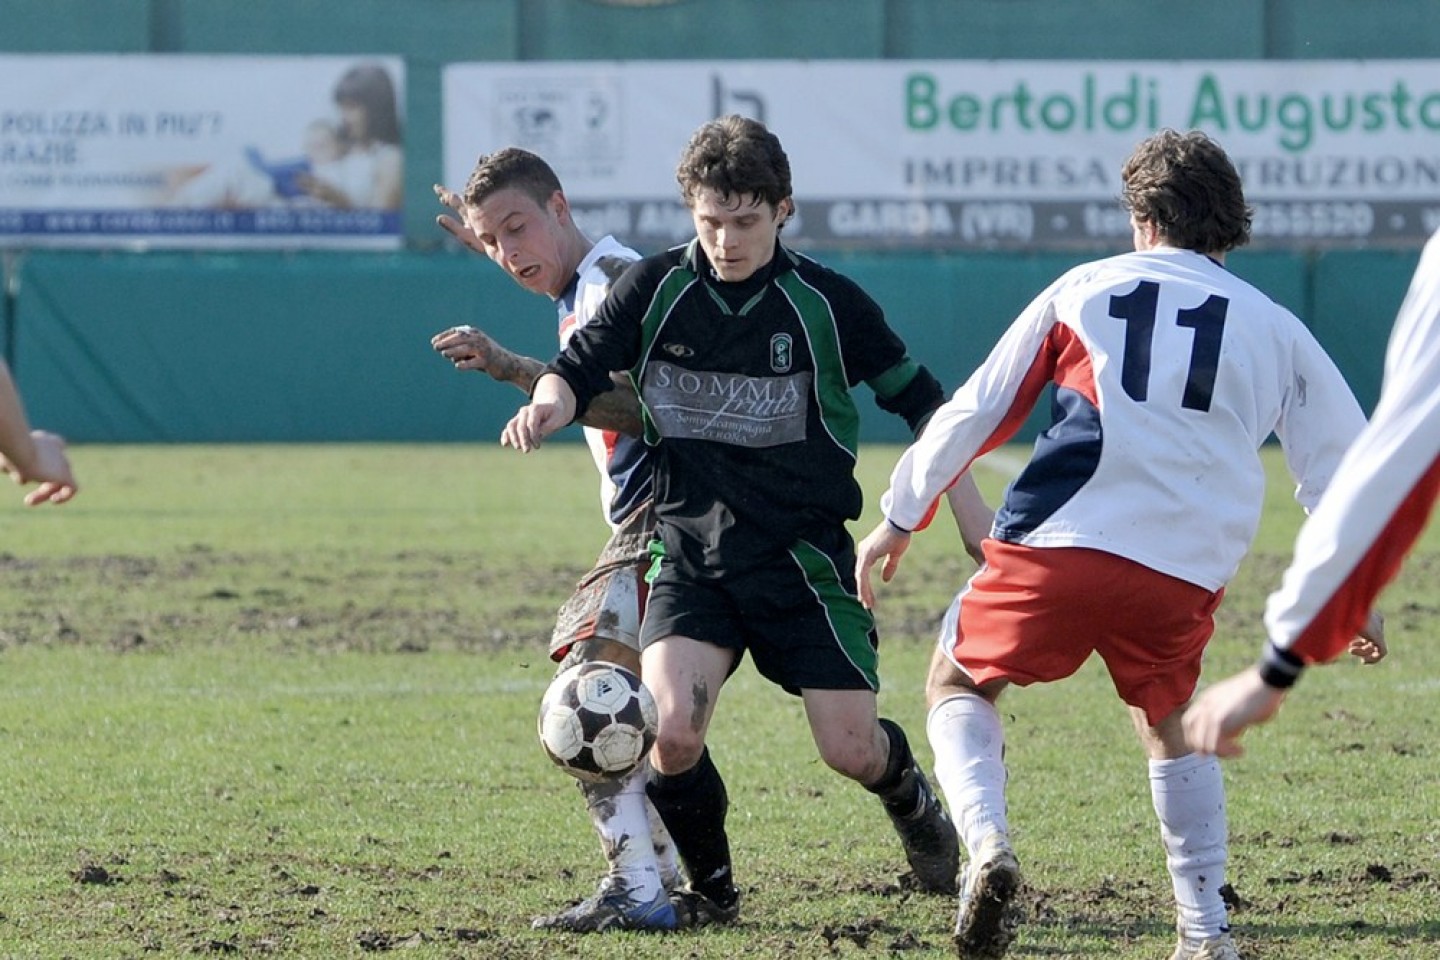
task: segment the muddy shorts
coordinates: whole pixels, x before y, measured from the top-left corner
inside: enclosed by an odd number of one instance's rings
[[[647,588],[643,578],[650,561],[648,547],[654,525],[653,511],[648,500],[625,517],[614,531],[592,568],[578,583],[574,591],[559,610],[549,646],[550,658],[557,663],[563,662],[574,644],[591,638],[614,641],[638,651],[640,625],[646,602]]]

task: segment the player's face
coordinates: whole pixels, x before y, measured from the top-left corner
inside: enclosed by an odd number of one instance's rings
[[[756,204],[753,194],[748,193],[724,198],[714,189],[706,187],[700,189],[691,199],[692,218],[702,247],[719,279],[729,282],[744,281],[771,260],[779,231],[790,211],[790,202],[788,198],[775,205],[764,202]]]
[[[478,238],[487,255],[523,287],[532,292],[556,297],[563,293],[574,272],[574,265],[567,261],[562,220],[569,213],[563,195],[555,192],[546,205],[539,205],[525,192],[511,187],[491,193],[479,206],[465,205],[463,213],[465,224]]]

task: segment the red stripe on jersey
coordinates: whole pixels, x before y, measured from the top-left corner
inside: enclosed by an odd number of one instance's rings
[[[1012,403],[998,426],[981,446],[977,457],[987,453],[1005,443],[1018,431],[1033,409],[1046,385],[1051,382],[1075,390],[1098,408],[1097,395],[1089,352],[1072,329],[1064,324],[1056,324],[1047,335],[1023,380]]]
[[[1342,654],[1364,624],[1381,590],[1395,578],[1404,559],[1423,531],[1440,489],[1440,458],[1437,458],[1408,494],[1351,573],[1290,646],[1289,651],[1309,663],[1328,662]]]
[[[562,318],[559,322],[558,331],[559,341],[563,350],[567,342],[570,335],[577,326],[577,321],[576,314],[572,311]]]
[[[1075,390],[1097,406],[1092,364],[1089,353],[1073,330],[1066,325],[1057,323],[1050,330],[1021,382],[1015,397],[997,427],[981,445],[975,456],[945,487],[949,490],[978,458],[1004,444],[1019,430],[1034,408],[1047,384],[1052,382]],[[915,530],[927,529],[937,512],[942,498],[935,498]]]
[[[1097,410],[1099,405],[1091,356],[1081,340],[1069,326],[1057,325],[1047,339],[1051,342],[1057,355],[1054,378],[1056,384],[1080,394]]]

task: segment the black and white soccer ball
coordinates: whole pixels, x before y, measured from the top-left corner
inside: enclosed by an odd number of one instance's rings
[[[622,778],[637,769],[654,743],[659,719],[653,696],[634,672],[610,661],[591,661],[572,666],[555,677],[542,699],[538,720],[539,739],[546,753],[556,765],[581,781],[596,782]]]

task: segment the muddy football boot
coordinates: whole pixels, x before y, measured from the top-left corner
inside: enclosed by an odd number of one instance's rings
[[[601,881],[596,894],[554,915],[535,917],[531,928],[580,933],[601,933],[612,930],[666,931],[675,929],[680,925],[669,894],[662,889],[653,899],[641,901],[613,882],[613,878],[607,877]]]
[[[967,865],[960,894],[954,941],[958,955],[963,960],[1000,960],[1014,939],[1019,920],[1019,910],[1013,902],[1020,886],[1020,872],[1018,861],[1005,838],[999,834],[991,834],[982,844],[977,854]]]

